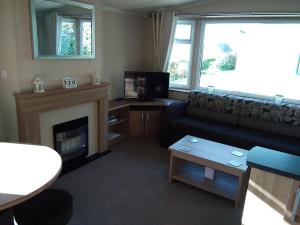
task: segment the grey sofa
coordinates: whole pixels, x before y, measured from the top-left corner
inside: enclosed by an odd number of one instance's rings
[[[188,134],[235,146],[246,149],[250,149],[255,146],[260,146],[275,149],[279,151],[300,155],[300,105],[285,104],[277,105],[265,100],[252,99],[223,94],[209,94],[202,92],[194,92],[190,93],[189,98],[187,103],[181,102],[175,102],[168,107],[164,114],[161,125],[160,142],[162,146],[166,147]]]

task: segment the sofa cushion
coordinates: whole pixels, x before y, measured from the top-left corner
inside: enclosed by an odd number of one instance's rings
[[[195,116],[198,116],[210,119],[216,120],[227,123],[237,124],[239,116],[242,103],[242,98],[225,94],[213,93],[215,94],[210,94],[203,92],[196,92],[194,91],[190,93],[189,98],[187,110],[187,114]]]
[[[246,127],[253,128],[275,133],[296,137],[300,137],[300,105],[290,104],[282,104],[278,105],[274,104],[270,101],[254,99],[244,99],[241,110],[241,114],[239,122],[239,125]]]
[[[217,121],[199,117],[193,116],[186,116],[177,118],[169,122],[169,134],[171,138],[168,142],[172,143],[178,140],[186,135],[191,135],[216,141],[220,142],[227,143],[227,140],[230,129],[231,130],[235,127],[230,124],[224,123]]]
[[[238,127],[233,130],[231,130],[229,135],[232,145],[236,146],[250,150],[253,146],[260,146],[273,149],[280,151],[289,153],[297,155],[300,155],[300,139],[298,138],[267,132],[260,130],[242,127]]]
[[[290,104],[282,104],[278,105],[273,103],[269,101],[263,100],[244,99],[242,105],[241,112],[240,116],[245,117],[256,119],[266,120],[284,124],[288,125],[299,126],[300,126],[300,105]]]

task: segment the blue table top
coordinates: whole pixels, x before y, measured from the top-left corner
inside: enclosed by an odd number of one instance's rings
[[[249,167],[253,167],[273,173],[292,178],[300,181],[300,157],[298,156],[269,149],[261,147],[256,146],[250,150],[247,156],[247,164]]]

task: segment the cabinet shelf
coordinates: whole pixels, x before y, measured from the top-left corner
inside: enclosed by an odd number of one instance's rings
[[[110,146],[111,145],[115,143],[117,143],[122,140],[126,138],[127,136],[127,134],[125,133],[121,133],[117,135],[116,136],[109,138],[108,142]]]
[[[129,120],[126,118],[121,118],[123,119],[118,119],[117,121],[110,123],[108,123],[109,127],[112,127],[119,124],[127,122]]]

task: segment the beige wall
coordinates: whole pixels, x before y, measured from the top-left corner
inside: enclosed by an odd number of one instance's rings
[[[18,141],[17,122],[15,104],[13,93],[32,90],[32,79],[37,75],[41,76],[45,81],[49,88],[60,87],[60,80],[66,73],[77,78],[79,84],[88,83],[90,78],[89,75],[102,69],[101,62],[101,44],[100,5],[100,0],[86,0],[82,2],[92,3],[96,5],[96,60],[33,60],[32,53],[31,30],[30,23],[29,4],[29,0],[1,0],[0,13],[1,21],[6,21],[1,23],[0,42],[0,54],[1,70],[8,70],[8,80],[1,80],[1,97],[3,104],[4,114],[3,112],[5,131],[9,139],[13,141]]]
[[[147,19],[143,17],[111,12],[104,12],[104,18],[101,9],[101,0],[83,0],[80,2],[94,3],[96,6],[96,59],[80,60],[33,60],[32,53],[31,33],[29,7],[29,0],[0,0],[0,19],[5,22],[0,24],[0,70],[8,70],[8,80],[0,80],[0,109],[3,113],[2,120],[0,119],[0,127],[2,123],[6,134],[0,134],[0,139],[3,139],[5,135],[10,141],[18,141],[16,109],[13,93],[18,92],[27,92],[32,90],[32,79],[38,75],[42,77],[46,84],[47,88],[53,88],[60,87],[62,77],[67,74],[76,78],[79,84],[90,83],[90,74],[96,71],[104,72],[104,80],[112,82],[111,92],[113,98],[122,96],[122,87],[124,70],[139,70],[144,69],[147,64],[144,54],[145,30]],[[105,40],[102,41],[101,30],[103,30]],[[106,66],[101,66],[104,60]],[[103,29],[102,20],[105,26]],[[104,47],[101,46],[103,42]]]
[[[15,17],[14,6],[14,2],[10,0],[0,0],[0,21],[2,21],[0,24],[0,71],[5,70],[8,72],[8,80],[0,80],[0,111],[2,111],[2,121],[0,124],[2,124],[4,131],[0,137],[0,139],[6,139],[6,137],[12,140],[17,140],[18,136],[17,129],[17,125],[15,105],[14,100],[13,93],[19,91],[19,84],[18,73],[19,69],[18,64],[17,51]]]
[[[188,13],[213,12],[245,12],[258,11],[273,12],[299,12],[300,6],[300,0],[217,0],[215,1],[211,1],[206,3],[202,3],[191,4],[190,6],[182,7],[176,11]]]
[[[4,127],[3,120],[2,111],[0,111],[0,142],[6,141],[6,139],[4,131]]]
[[[149,60],[146,56],[145,52],[149,51],[149,40],[147,43],[147,27],[149,19],[145,17],[122,13],[118,13],[109,11],[104,11],[103,22],[103,73],[105,78],[111,83],[113,88],[111,89],[110,98],[113,99],[123,97],[124,93],[124,71],[129,70],[151,70]]]
[[[59,87],[61,83],[61,79],[64,75],[68,74],[76,78],[78,83],[81,84],[89,82],[90,78],[90,74],[96,71],[101,71],[101,53],[100,10],[100,0],[85,0],[80,2],[92,3],[96,5],[96,24],[95,28],[96,32],[96,59],[76,60],[33,60],[32,57],[31,33],[30,26],[29,0],[14,0],[16,4],[15,5],[16,29],[16,40],[18,48],[18,53],[20,73],[19,72],[20,90],[23,91],[28,91],[32,89],[32,85],[31,83],[33,78],[38,75],[42,77],[49,88]]]

